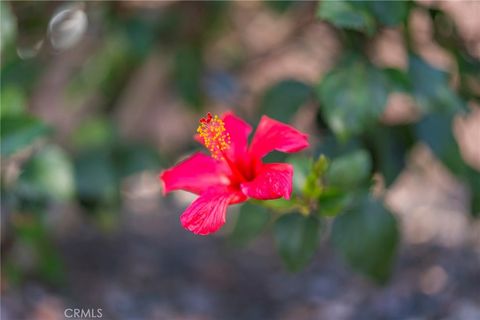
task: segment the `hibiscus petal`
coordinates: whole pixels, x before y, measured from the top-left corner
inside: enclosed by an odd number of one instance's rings
[[[205,235],[215,232],[224,225],[226,218],[226,209],[229,204],[245,201],[247,198],[239,192],[228,188],[213,188],[208,190],[202,194],[187,208],[180,218],[182,225],[188,230],[196,234]]]
[[[229,150],[227,151],[230,156],[231,154],[233,159],[238,159],[244,155],[247,151],[248,137],[252,129],[250,125],[235,115],[231,112],[226,112],[222,117],[225,124],[226,131],[229,133],[231,142]]]
[[[231,182],[228,177],[229,172],[224,163],[217,161],[206,155],[201,153],[195,153],[190,157],[171,168],[164,171],[160,174],[160,178],[163,183],[163,190],[164,194],[174,190],[183,190],[195,193],[200,194],[213,186],[227,185]]]
[[[261,119],[251,143],[250,150],[251,154],[256,157],[262,157],[274,150],[285,152],[297,152],[309,146],[307,135],[288,125],[265,116],[264,115]]]
[[[284,163],[271,163],[269,164],[263,164],[260,170],[258,171],[254,180],[247,182],[241,184],[241,189],[244,194],[250,197],[261,200],[276,199],[282,197],[289,199],[291,195],[292,189],[293,168],[292,165]]]

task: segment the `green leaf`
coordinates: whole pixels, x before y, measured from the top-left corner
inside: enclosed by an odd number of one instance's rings
[[[328,170],[329,165],[329,161],[324,155],[320,155],[316,161],[309,166],[310,170],[306,174],[303,184],[303,199],[308,202],[312,200],[317,198],[322,192],[324,188],[322,178]]]
[[[260,204],[261,201],[261,205],[276,212],[291,212],[293,207],[297,204],[296,199],[294,198],[289,199],[279,198],[280,199],[275,199],[266,201],[260,200],[250,200],[254,203]]]
[[[22,191],[35,198],[47,197],[56,200],[68,200],[74,195],[74,184],[73,167],[68,157],[59,147],[53,146],[47,146],[38,153],[26,164],[24,169],[19,178]]]
[[[14,258],[11,258],[9,254],[7,253],[2,266],[2,272],[5,276],[5,278],[4,283],[7,284],[15,286],[19,286],[22,282],[24,279],[24,273],[21,269],[14,260]]]
[[[312,159],[307,157],[297,156],[299,155],[294,155],[287,158],[287,162],[293,165],[294,170],[293,181],[293,189],[297,194],[302,192],[306,182],[309,174],[312,169]]]
[[[480,73],[480,60],[474,57],[467,48],[467,44],[459,33],[457,25],[447,13],[439,9],[429,8],[429,12],[433,23],[433,37],[438,44],[448,51],[450,56],[454,56],[456,60],[458,70],[457,70],[459,86],[458,90],[463,97],[476,99],[477,102],[480,101],[480,94],[477,89],[480,84],[480,80],[478,76]]]
[[[270,219],[270,215],[267,209],[263,207],[248,203],[244,203],[240,209],[239,215],[237,219],[235,227],[230,237],[232,242],[237,245],[246,245],[262,232],[264,230]]]
[[[71,139],[76,149],[83,149],[111,145],[114,141],[116,135],[114,126],[106,119],[102,117],[96,117],[86,121],[79,126],[73,133]]]
[[[410,126],[393,126],[389,127],[385,126],[380,126],[373,129],[368,137],[369,146],[373,157],[374,170],[380,172],[383,176],[387,187],[391,185],[403,170],[406,164],[407,156],[409,151],[413,146],[415,141],[412,130]]]
[[[110,151],[105,149],[92,149],[84,151],[77,156],[74,162],[75,166],[75,179],[77,192],[80,199],[89,203],[110,203],[116,199],[118,195],[118,191],[116,175],[111,157]]]
[[[334,69],[326,75],[320,83],[317,89],[317,93],[322,105],[322,112],[329,126],[335,134],[344,140],[352,135],[359,134],[371,126],[377,123],[385,108],[390,89],[390,85],[386,76],[381,70],[374,67],[364,60],[353,55],[346,58]]]
[[[176,87],[181,97],[190,105],[197,109],[198,109],[202,106],[204,97],[202,85],[203,63],[202,52],[199,47],[193,46],[187,46],[180,48],[177,52],[174,67],[174,75]]]
[[[329,159],[337,157],[355,151],[363,146],[359,138],[352,138],[347,141],[343,143],[336,136],[331,134],[328,134],[322,137],[322,141],[317,145],[315,150],[314,157],[318,157],[322,155],[326,156]]]
[[[288,158],[288,154],[276,151],[273,151],[265,156],[264,161],[266,163],[285,162],[286,162]]]
[[[452,131],[452,127],[454,114],[431,114],[423,118],[415,127],[418,139],[426,144],[437,158],[443,163],[448,170],[469,186],[471,194],[471,212],[473,216],[479,216],[480,212],[480,173],[465,163],[461,154],[459,146]]]
[[[161,161],[160,157],[156,150],[144,144],[130,144],[126,145],[121,145],[115,149],[113,157],[119,178],[124,178],[136,173],[148,170],[156,170],[160,167]]]
[[[384,208],[382,204],[371,198],[365,198],[359,205],[349,210],[335,219],[332,231],[332,238],[333,244],[339,251],[348,263],[356,270],[366,275],[379,283],[383,283],[389,278],[394,257],[399,239],[399,233],[396,221],[392,214]]]
[[[431,150],[438,159],[454,174],[461,177],[465,177],[466,166],[461,155],[460,150],[452,131],[453,115],[439,114],[438,113],[426,116],[419,122],[417,124],[415,128],[418,139],[424,142]]]
[[[480,173],[466,164],[461,154],[459,146],[452,131],[453,115],[439,114],[432,114],[423,118],[415,127],[418,139],[425,143],[433,153],[445,166],[448,170],[469,186],[471,194],[471,212],[474,217],[480,215]]]
[[[469,167],[467,171],[468,183],[469,187],[471,196],[471,213],[473,217],[480,217],[480,172],[470,168]]]
[[[65,267],[62,260],[49,235],[47,230],[38,216],[26,216],[21,219],[17,219],[14,223],[15,233],[18,237],[21,245],[31,247],[32,251],[35,255],[34,259],[36,263],[35,270],[41,277],[53,284],[62,284],[65,279]]]
[[[23,89],[17,86],[6,86],[1,88],[0,98],[1,102],[0,103],[1,108],[0,109],[0,117],[11,116],[17,116],[22,115],[25,111],[27,102],[26,101],[26,97],[25,93]]]
[[[345,190],[353,189],[360,185],[361,183],[366,181],[370,175],[372,165],[370,155],[364,150],[358,150],[334,159],[332,159],[329,169],[327,171],[326,176],[327,184]]]
[[[328,188],[322,192],[318,198],[318,205],[319,209],[318,211],[321,216],[331,217],[335,216],[344,210],[352,202],[353,198],[353,194],[349,192],[344,192],[334,188]]]
[[[1,156],[8,156],[32,144],[37,139],[47,134],[50,130],[44,123],[30,116],[10,116],[2,118],[2,124],[0,130],[1,152]]]
[[[137,15],[134,15],[129,17],[126,21],[122,21],[120,27],[125,28],[125,33],[129,42],[130,49],[139,57],[144,57],[151,51],[152,47],[155,42],[155,29],[158,19],[145,19],[145,17]]]
[[[411,85],[410,80],[407,74],[402,70],[394,68],[384,68],[383,71],[388,80],[393,91],[410,93],[411,89]]]
[[[312,89],[307,85],[301,82],[294,80],[283,80],[267,90],[261,101],[260,108],[261,113],[265,114],[277,120],[284,122],[290,122],[295,114],[301,106],[305,104],[311,96]]]
[[[418,56],[411,54],[409,57],[408,75],[412,84],[412,91],[418,105],[423,112],[426,113],[438,111],[447,113],[454,112],[465,109],[465,104],[449,86],[448,81],[448,74],[445,72],[435,68]]]
[[[372,13],[374,14],[375,18],[383,24],[389,26],[394,26],[399,24],[406,19],[408,12],[408,3],[405,1],[367,1],[366,3]]]
[[[298,1],[294,0],[275,0],[277,1],[264,0],[263,2],[269,7],[275,11],[279,13],[283,13],[289,9],[291,7]]]
[[[1,86],[15,86],[22,89],[27,95],[33,91],[35,86],[38,84],[38,80],[47,67],[48,64],[44,63],[39,63],[38,59],[22,59],[18,56],[14,42],[6,46],[1,56]],[[1,29],[1,36],[3,36],[3,29]]]
[[[278,251],[289,271],[298,271],[304,267],[312,258],[319,244],[320,236],[320,223],[318,219],[312,216],[307,217],[296,213],[283,215],[276,221],[274,229],[274,235]]]
[[[352,1],[336,0],[338,1],[321,1],[316,13],[317,17],[328,21],[337,27],[356,30],[365,32],[371,35],[375,30],[375,21],[373,17],[363,4]]]
[[[15,20],[16,20],[14,15],[10,9],[10,4],[5,2],[0,2],[0,25],[2,31],[0,35],[0,52],[2,52],[5,46],[12,42],[15,38],[17,30],[17,25]]]

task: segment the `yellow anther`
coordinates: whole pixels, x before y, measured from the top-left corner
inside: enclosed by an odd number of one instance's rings
[[[202,139],[205,146],[211,153],[212,157],[215,159],[223,159],[223,151],[227,150],[230,146],[230,135],[226,131],[224,122],[217,115],[213,116],[208,112],[207,117],[200,119],[200,124],[197,131]]]

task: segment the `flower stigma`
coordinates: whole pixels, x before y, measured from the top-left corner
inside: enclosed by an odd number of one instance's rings
[[[197,129],[198,133],[203,140],[205,147],[210,151],[213,158],[219,160],[225,157],[224,156],[223,152],[229,148],[231,143],[230,134],[226,130],[224,121],[216,115],[212,116],[210,112],[208,112],[206,117],[200,119],[200,123]]]

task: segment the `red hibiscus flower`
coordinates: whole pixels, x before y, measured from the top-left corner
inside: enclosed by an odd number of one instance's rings
[[[293,166],[286,163],[263,163],[262,158],[273,150],[284,152],[297,152],[309,146],[307,134],[302,133],[290,126],[265,116],[262,117],[250,145],[248,147],[248,137],[251,131],[251,126],[229,111],[221,119],[208,113],[207,117],[201,119],[196,139],[204,145],[211,153],[211,157],[201,153],[196,153],[177,165],[161,173],[160,178],[163,183],[163,190],[165,194],[174,190],[184,190],[200,195],[197,199],[187,208],[180,218],[182,225],[187,229],[196,234],[205,235],[215,232],[225,223],[227,205],[244,202],[250,198],[265,200],[282,198],[289,199],[292,191]]]

